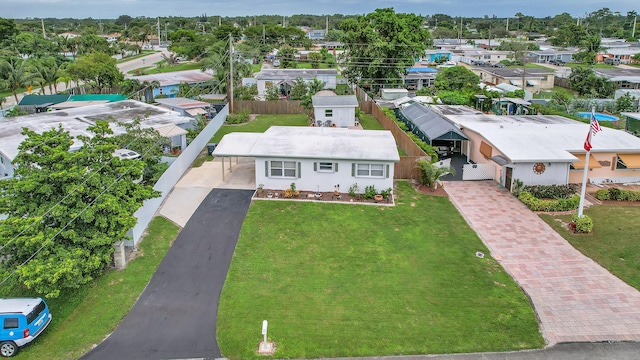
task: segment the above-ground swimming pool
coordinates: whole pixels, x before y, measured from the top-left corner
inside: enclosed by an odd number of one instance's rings
[[[594,113],[594,116],[596,120],[601,121],[605,121],[614,122],[619,120],[619,118],[611,115],[600,113]],[[577,115],[586,118],[590,118],[591,114],[591,112],[578,112]]]

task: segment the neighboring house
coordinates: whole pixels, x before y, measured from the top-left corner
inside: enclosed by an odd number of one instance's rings
[[[394,100],[402,98],[408,96],[408,91],[407,89],[399,88],[382,88],[384,89],[380,89],[380,95],[383,101],[384,100]]]
[[[21,134],[24,127],[39,133],[61,126],[73,136],[84,135],[90,135],[86,128],[93,125],[99,120],[108,121],[115,134],[125,133],[125,129],[117,125],[116,122],[130,122],[137,118],[141,119],[141,127],[146,128],[152,128],[157,129],[164,128],[165,134],[171,137],[172,143],[186,146],[186,131],[182,128],[190,126],[189,119],[182,116],[175,112],[133,100],[67,109],[63,111],[54,111],[24,116],[0,119],[0,178],[13,176],[14,170],[12,163],[18,153],[19,144],[27,137]],[[78,149],[82,144],[80,140],[75,139],[71,150]]]
[[[83,94],[81,95],[71,95],[67,101],[55,104],[48,107],[48,109],[55,110],[59,110],[87,106],[102,104],[110,102],[114,102],[126,100],[126,96],[119,94]]]
[[[596,75],[603,77],[611,81],[615,84],[615,89],[640,89],[640,69],[617,68],[613,69],[608,69],[594,68],[593,70]]]
[[[436,69],[425,67],[412,67],[407,70],[407,74],[403,76],[403,82],[405,87],[409,90],[419,90],[423,88],[433,86],[438,70]]]
[[[295,79],[299,77],[308,83],[316,79],[320,80],[325,84],[323,89],[336,89],[337,69],[264,69],[255,75],[254,80],[250,79],[243,79],[243,85],[255,83],[257,86],[259,96],[264,96],[268,88],[275,86],[279,88],[281,94],[288,95],[293,87]]]
[[[455,124],[469,140],[462,142],[461,152],[474,163],[488,166],[492,169],[493,179],[508,189],[512,186],[514,179],[519,179],[526,185],[581,184],[585,162],[584,140],[590,128],[589,124],[554,115],[501,116],[469,113],[460,115],[445,115],[447,119]],[[605,127],[593,137],[589,168],[588,181],[592,183],[623,183],[640,181],[640,139],[624,131]]]
[[[462,58],[461,56],[461,61],[468,64],[473,64],[481,62],[494,64],[499,63],[504,60],[508,60],[512,58],[513,53],[509,51],[485,50],[479,50],[475,49],[473,50],[464,50]]]
[[[323,96],[315,95],[311,97],[314,110],[314,115],[316,123],[320,126],[353,127],[356,126],[355,111],[359,104],[355,95],[329,96]]]
[[[212,108],[210,103],[181,97],[176,97],[172,98],[158,98],[154,100],[162,107],[169,109],[178,113],[183,116],[187,116],[193,118],[197,117],[197,115],[202,115],[209,116],[210,111]]]
[[[326,31],[324,30],[308,30],[307,35],[308,38],[313,41],[318,41],[323,40],[325,39]]]
[[[146,81],[151,82],[156,81],[160,84],[160,88],[153,88],[153,98],[159,95],[170,97],[176,97],[179,90],[179,83],[186,83],[192,86],[205,83],[209,81],[213,80],[213,76],[209,73],[198,70],[187,70],[185,71],[180,71],[147,75],[135,76],[128,74],[124,75],[129,79],[136,79],[142,83]]]
[[[530,59],[535,59],[535,63],[547,63],[554,60],[559,60],[566,63],[573,61],[573,56],[576,52],[576,50],[561,50],[548,49],[544,50],[529,51],[526,56]]]
[[[362,193],[367,186],[374,186],[378,191],[393,188],[394,164],[400,160],[395,141],[391,132],[384,130],[360,130],[341,128],[313,127],[289,127],[273,126],[263,133],[232,133],[225,135],[213,152],[213,156],[218,157],[238,156],[255,158],[256,184],[266,189],[285,190],[294,183],[297,190],[328,192],[337,189],[344,193],[356,183]]]
[[[522,80],[523,76],[523,69],[519,68],[504,68],[482,67],[478,67],[470,69],[479,76],[481,81],[488,84],[495,85],[505,83],[517,86],[533,93],[537,93],[543,90],[552,90],[554,86],[555,73],[552,69],[527,68],[525,74],[525,79],[526,83],[523,88]]]
[[[640,137],[640,112],[622,112],[621,114],[625,120],[625,131],[626,131]]]
[[[447,61],[452,59],[451,58],[451,54],[452,55],[451,51],[445,50],[426,50],[424,55],[421,60],[423,62],[434,63],[437,59],[442,58],[446,58]]]

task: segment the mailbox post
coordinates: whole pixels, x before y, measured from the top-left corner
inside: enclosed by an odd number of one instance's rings
[[[263,338],[264,343],[267,343],[267,334],[268,322],[267,320],[263,320],[262,327],[262,332]]]

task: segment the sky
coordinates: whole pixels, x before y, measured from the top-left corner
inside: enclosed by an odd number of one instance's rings
[[[614,4],[598,0],[457,0],[279,0],[94,0],[0,0],[0,17],[9,18],[78,18],[113,19],[121,15],[154,17],[161,16],[180,16],[191,17],[206,14],[210,16],[220,15],[224,17],[260,15],[276,15],[311,14],[315,15],[332,14],[364,14],[372,12],[377,8],[393,7],[396,12],[421,14],[422,15],[445,14],[455,17],[460,16],[473,17],[496,16],[501,18],[512,17],[517,13],[538,17],[552,16],[566,12],[577,18],[607,6],[613,12],[617,11],[623,14],[633,10],[640,12],[640,0],[616,0]]]

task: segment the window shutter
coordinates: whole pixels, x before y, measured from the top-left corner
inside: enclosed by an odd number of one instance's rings
[[[356,164],[354,163],[352,163],[352,175],[350,176],[355,177],[356,168]]]
[[[298,161],[297,166],[298,171],[297,178],[301,178],[301,162],[299,162]]]
[[[333,171],[338,172],[338,163],[335,163],[335,170]]]
[[[317,162],[314,162],[314,171],[317,171]]]
[[[265,177],[266,177],[270,176],[268,174],[268,161],[265,161]]]
[[[389,178],[390,166],[388,163],[386,166],[386,178]]]

